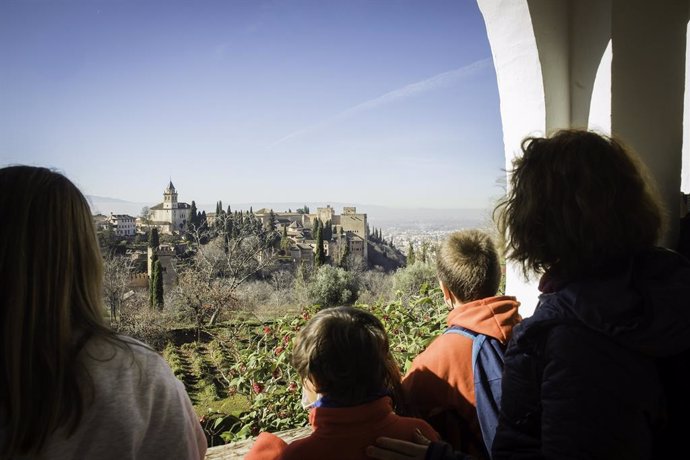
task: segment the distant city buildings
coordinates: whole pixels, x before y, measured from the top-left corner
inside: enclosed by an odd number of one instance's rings
[[[367,246],[368,234],[367,213],[357,213],[356,207],[344,207],[341,215],[336,214],[335,209],[329,206],[317,208],[317,213],[275,212],[265,207],[253,213],[265,225],[273,219],[275,228],[282,233],[284,227],[288,237],[291,241],[289,255],[293,262],[305,262],[313,265],[313,256],[316,251],[316,236],[311,233],[317,219],[325,226],[331,226],[326,231],[330,238],[324,238],[324,254],[334,259],[345,250],[344,245],[348,245],[347,252],[354,257],[359,257],[366,263],[368,255]]]
[[[323,227],[323,253],[334,262],[339,262],[343,255],[352,258],[358,258],[366,264],[368,257],[368,234],[367,213],[357,213],[356,207],[343,207],[341,214],[337,214],[334,208],[329,205],[317,208],[316,213],[309,213],[307,207],[301,212],[275,212],[271,209],[264,208],[252,213],[254,218],[260,221],[263,226],[273,228],[279,233],[287,237],[287,244],[280,249],[281,261],[313,265],[316,251],[316,235],[312,233],[318,220]],[[163,201],[149,208],[138,219],[127,214],[94,215],[94,222],[98,230],[112,230],[115,235],[125,237],[143,233],[152,228],[157,228],[160,234],[179,234],[187,230],[193,220],[191,205],[178,201],[178,193],[171,180],[163,193]],[[215,213],[207,213],[205,221],[206,225],[214,225]],[[160,254],[171,259],[171,254]]]
[[[117,236],[134,236],[136,233],[136,227],[135,218],[129,215],[123,214],[112,214],[107,218],[107,222],[110,224],[113,231]]]

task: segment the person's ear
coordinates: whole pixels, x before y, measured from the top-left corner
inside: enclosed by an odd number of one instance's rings
[[[439,285],[443,293],[445,303],[449,306],[448,307],[452,309],[454,305],[455,301],[453,294],[451,292],[440,279],[439,281]]]
[[[449,290],[441,280],[438,280],[440,288],[441,288],[444,298],[444,300],[449,300],[451,295],[450,291]]]

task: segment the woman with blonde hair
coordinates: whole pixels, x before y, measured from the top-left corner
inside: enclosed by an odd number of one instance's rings
[[[184,387],[160,356],[143,343],[114,333],[104,323],[105,310],[102,301],[102,260],[88,203],[77,187],[64,176],[45,168],[25,166],[11,166],[0,169],[0,278],[3,284],[0,299],[0,338],[2,345],[0,356],[0,458],[89,458],[98,459],[203,458],[206,451],[206,440]]]

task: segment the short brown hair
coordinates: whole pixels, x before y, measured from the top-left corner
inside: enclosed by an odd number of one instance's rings
[[[514,160],[508,195],[497,207],[499,230],[505,239],[508,258],[521,264],[524,274],[544,272],[552,272],[566,278],[607,272],[621,259],[656,243],[662,228],[663,216],[654,184],[639,159],[618,140],[589,131],[579,130],[562,130],[547,138],[529,137],[522,142],[523,157]]]
[[[459,301],[466,302],[496,295],[500,282],[501,274],[499,257],[491,238],[486,234],[478,230],[465,230],[452,233],[442,244],[437,259],[437,270],[439,279],[453,294]]]
[[[359,308],[342,306],[323,309],[317,313],[297,335],[292,358],[293,365],[301,377],[310,379],[318,392],[341,404],[349,406],[360,404],[375,395],[386,392],[392,396],[394,403],[399,402],[401,376],[398,366],[389,349],[389,341],[384,327],[380,320],[372,314]]]

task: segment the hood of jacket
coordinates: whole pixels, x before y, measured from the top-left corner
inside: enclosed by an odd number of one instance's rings
[[[690,262],[676,252],[661,248],[656,248],[633,256],[612,276],[559,283],[562,287],[555,292],[540,294],[539,303],[533,316],[524,320],[522,325],[516,333],[517,340],[531,330],[557,323],[577,323],[610,337],[624,346],[651,356],[668,356],[690,347]]]
[[[521,320],[518,310],[520,304],[513,296],[494,296],[466,303],[455,307],[449,314],[447,320],[448,326],[458,325],[479,333],[498,339],[501,343],[505,344],[511,336],[513,327]]]

